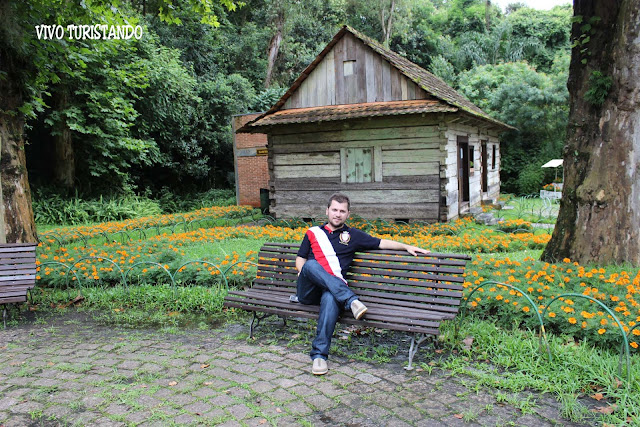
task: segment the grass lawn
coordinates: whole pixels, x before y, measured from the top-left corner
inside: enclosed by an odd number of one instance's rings
[[[504,218],[506,220],[511,220],[522,219],[529,222],[535,223],[554,224],[556,220],[559,209],[559,200],[551,201],[545,200],[538,197],[519,197],[512,195],[503,195],[500,200],[506,203],[505,208],[493,211],[496,217]]]

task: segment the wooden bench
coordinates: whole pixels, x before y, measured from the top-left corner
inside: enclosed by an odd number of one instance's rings
[[[36,250],[37,244],[25,243],[18,243],[14,244],[0,244],[0,303],[3,307],[3,321],[6,329],[7,304],[17,304],[27,301],[29,291],[35,286],[36,274]]]
[[[422,342],[429,336],[438,336],[440,323],[444,320],[453,319],[458,312],[463,294],[464,270],[467,260],[471,259],[469,255],[434,253],[414,257],[404,251],[374,250],[357,253],[346,277],[349,285],[369,309],[363,319],[355,320],[349,310],[345,310],[338,322],[406,332],[411,334],[408,369],[412,369],[412,360]],[[230,291],[224,300],[224,306],[237,308],[253,312],[250,328],[250,337],[262,318],[272,315],[281,316],[286,322],[286,317],[309,318],[318,319],[319,306],[290,302],[290,296],[296,293],[297,272],[295,262],[298,245],[285,243],[266,243],[259,252],[257,276],[251,287],[242,291]]]

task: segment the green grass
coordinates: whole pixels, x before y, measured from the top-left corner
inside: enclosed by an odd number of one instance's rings
[[[554,224],[556,221],[559,205],[558,201],[554,201],[550,203],[546,203],[538,197],[518,197],[511,195],[503,195],[500,199],[505,201],[507,206],[514,208],[512,209],[501,209],[492,211],[496,217],[504,218],[504,220],[509,220],[522,219],[534,223]]]

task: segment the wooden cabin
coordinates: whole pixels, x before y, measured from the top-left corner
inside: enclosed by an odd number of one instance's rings
[[[436,221],[449,221],[483,202],[496,200],[500,192],[500,133],[511,127],[489,116],[437,77],[351,28],[345,25],[272,108],[240,128],[238,132],[263,133],[268,137],[268,159],[271,214],[277,217],[315,217],[323,214],[326,201],[334,192],[345,192],[352,201],[352,212],[366,218]]]

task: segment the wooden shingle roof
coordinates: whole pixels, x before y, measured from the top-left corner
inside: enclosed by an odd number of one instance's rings
[[[377,103],[372,104],[385,104],[392,108],[385,114],[382,105],[372,108],[366,108],[359,104],[332,105],[320,107],[281,110],[284,104],[345,34],[349,33],[364,43],[405,76],[438,101],[440,106],[436,108],[434,104],[430,104],[431,111],[419,111],[423,112],[454,112],[461,111],[505,130],[514,128],[500,121],[493,118],[476,106],[438,77],[398,54],[386,48],[376,41],[348,26],[343,26],[323,50],[301,74],[283,96],[267,111],[241,128],[237,132],[259,132],[261,128],[272,125],[288,123],[305,123],[328,120],[327,116],[334,117],[330,120],[355,117],[351,115],[340,117],[334,113],[349,111],[348,105],[360,105],[358,117],[405,114],[412,114],[411,108],[401,109],[398,103],[410,103],[415,101],[400,101]],[[328,109],[327,114],[322,114],[321,109]]]

